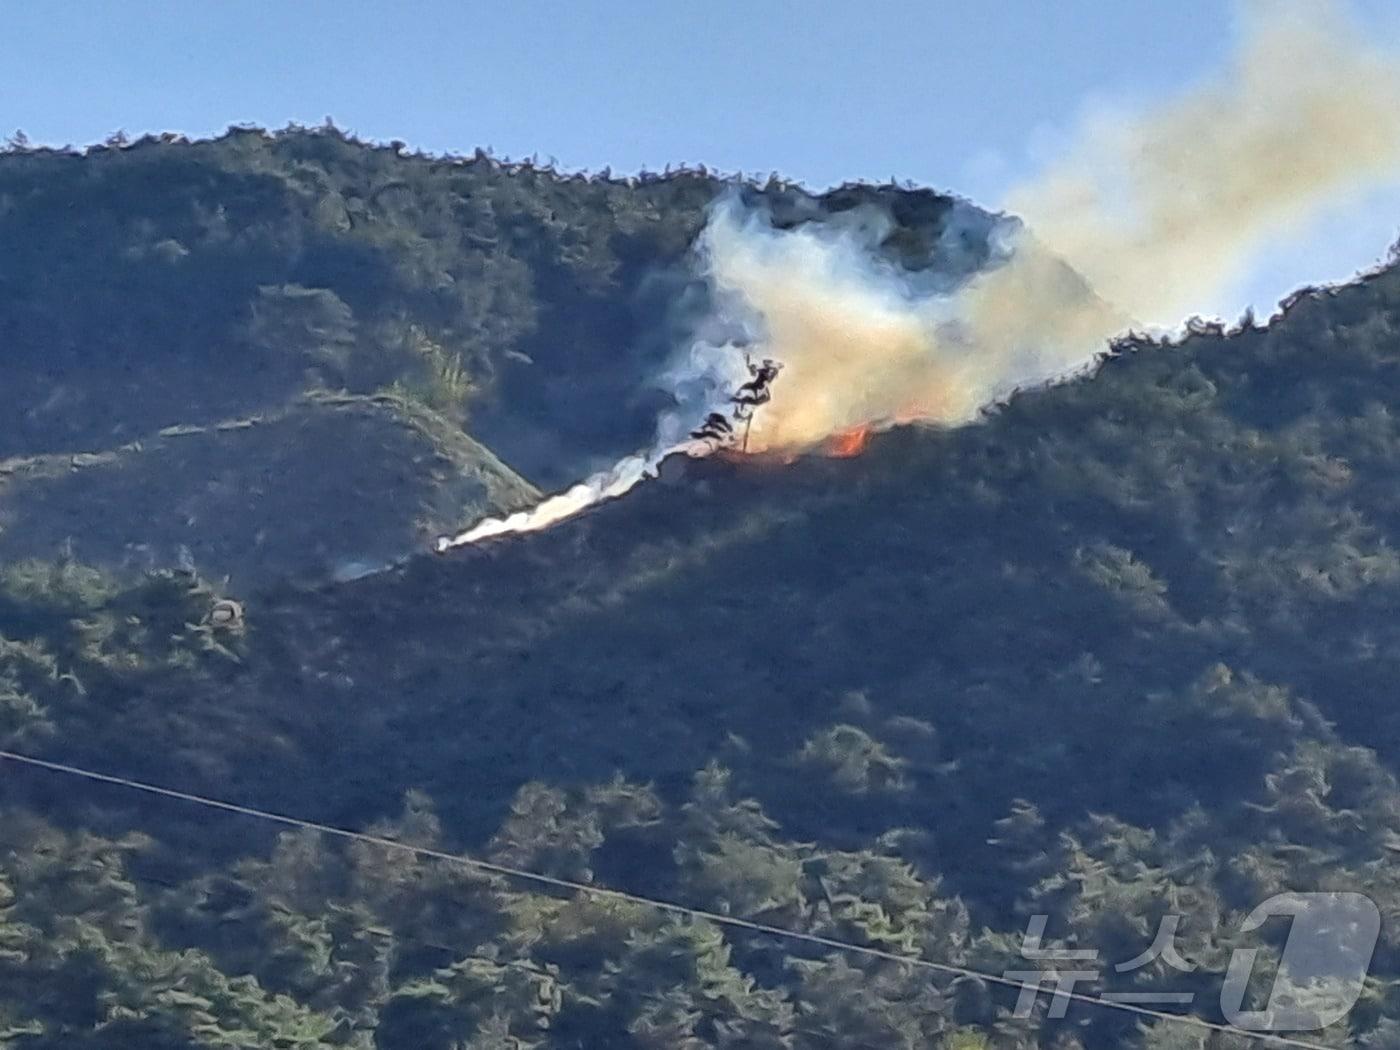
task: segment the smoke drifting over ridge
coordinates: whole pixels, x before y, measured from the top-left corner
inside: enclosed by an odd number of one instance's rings
[[[1238,277],[1270,239],[1293,230],[1324,209],[1382,185],[1400,183],[1400,54],[1369,45],[1342,5],[1321,0],[1258,0],[1241,8],[1243,41],[1227,70],[1167,105],[1137,118],[1102,116],[1085,121],[1068,153],[1034,181],[1012,192],[1004,203],[1108,299],[1144,322],[1175,325],[1189,312],[1206,312],[1222,287]]]
[[[1002,393],[1085,368],[1112,337],[1135,325],[1176,326],[1188,312],[1210,313],[1213,298],[1241,273],[1262,246],[1342,199],[1400,180],[1400,56],[1368,45],[1335,3],[1282,1],[1246,8],[1241,45],[1225,71],[1172,102],[1137,116],[1086,120],[1069,152],[1039,178],[1011,192],[1005,204],[1030,224],[1007,218],[992,231],[988,265],[973,275],[908,273],[879,254],[891,220],[864,209],[834,221],[777,229],[762,209],[746,209],[733,195],[717,203],[696,248],[697,267],[711,285],[716,314],[660,381],[676,395],[677,408],[662,418],[654,447],[509,520],[488,520],[439,547],[547,525],[636,484],[669,452],[688,447],[683,435],[709,410],[720,408],[745,373],[744,354],[778,359],[786,366],[773,399],[754,419],[750,450],[807,448],[853,428],[914,419],[959,424]],[[944,235],[956,241],[960,211],[954,207]]]
[[[993,233],[989,268],[948,287],[929,289],[926,276],[906,273],[876,251],[887,229],[877,222],[810,224],[787,231],[774,230],[763,214],[745,213],[731,202],[717,207],[698,247],[706,274],[727,309],[747,316],[756,353],[783,361],[785,368],[776,396],[755,418],[750,449],[806,448],[856,426],[920,419],[951,423],[971,419],[980,407],[1017,385],[1052,378],[1093,356],[1105,338],[1126,327],[1128,319],[1096,297],[1064,263],[1045,252],[1015,220],[1005,220]],[[955,240],[960,206],[954,207],[946,235]]]
[[[1400,56],[1368,46],[1337,4],[1283,2],[1246,8],[1242,44],[1227,70],[1176,100],[1140,116],[1086,121],[1069,153],[1040,178],[1011,192],[1005,206],[1028,224],[1002,227],[1000,251],[987,269],[945,295],[925,295],[852,234],[807,226],[785,233],[721,206],[700,245],[714,285],[744,302],[762,321],[762,351],[787,363],[782,395],[755,423],[756,446],[809,445],[861,423],[918,418],[956,424],[1010,389],[1063,374],[1088,363],[1110,338],[1133,326],[1176,326],[1191,312],[1210,313],[1218,294],[1241,275],[1259,249],[1328,206],[1386,183],[1400,183]]]

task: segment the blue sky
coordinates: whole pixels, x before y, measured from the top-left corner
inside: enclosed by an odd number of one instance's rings
[[[1142,106],[1183,88],[1222,63],[1230,48],[1236,13],[1230,0],[866,1],[861,5],[721,0],[594,0],[519,2],[256,0],[94,0],[68,5],[11,2],[1,6],[0,131],[22,128],[32,140],[52,144],[94,142],[116,129],[211,134],[234,122],[316,124],[328,116],[363,136],[445,153],[489,144],[499,155],[552,157],[565,167],[624,172],[683,160],[728,171],[780,172],[817,188],[853,178],[913,180],[995,205],[1006,187],[1031,173],[1094,100]],[[1295,283],[1340,277],[1373,262],[1400,231],[1399,191],[1352,208],[1271,251],[1238,297],[1269,305]],[[1358,0],[1352,5],[1372,32],[1400,40],[1399,0]]]

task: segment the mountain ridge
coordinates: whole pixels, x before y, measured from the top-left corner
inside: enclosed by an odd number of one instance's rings
[[[95,506],[159,528],[162,478],[188,491],[215,472],[197,455],[182,476],[168,450],[210,441],[251,478],[305,449],[296,429],[220,415],[220,378],[246,367],[252,377],[234,393],[278,403],[292,420],[354,419],[306,445],[330,453],[284,472],[285,508],[304,508],[286,542],[342,526],[303,512],[319,489],[346,513],[383,514],[401,550],[433,472],[496,471],[466,390],[516,366],[519,376],[550,372],[516,403],[521,435],[542,428],[572,379],[660,354],[711,184],[692,175],[624,215],[625,189],[594,185],[596,211],[547,222],[555,184],[475,184],[464,231],[511,244],[475,305],[452,299],[472,280],[435,213],[339,134],[276,142],[245,132],[219,147],[273,170],[225,184],[268,195],[229,227],[271,246],[300,228],[323,276],[348,267],[331,285],[294,281],[306,256],[249,269],[224,320],[249,328],[247,357],[215,361],[190,394],[214,419],[165,422],[202,356],[161,378],[150,400],[121,404],[122,391],[161,364],[136,322],[167,308],[166,351],[197,297],[158,276],[198,255],[196,238],[161,247],[181,222],[218,240],[177,192],[172,228],[141,229],[140,209],[89,202],[102,223],[32,246],[79,264],[83,239],[108,237],[88,272],[100,311],[68,319],[43,299],[16,323],[16,262],[0,260],[2,330],[32,340],[14,354],[12,405],[39,407],[49,398],[37,360],[86,325],[122,321],[91,353],[125,349],[88,378],[88,398],[106,389],[112,410],[84,418],[76,400],[49,405],[49,423],[11,413],[5,455],[41,436],[95,452],[11,469],[52,472],[81,495],[132,435],[110,425],[126,411],[146,434],[176,426],[146,453],[149,489],[75,500],[43,530],[53,555],[0,561],[0,741],[3,747],[82,767],[590,884],[990,974],[1026,968],[1021,934],[1031,916],[1048,916],[1047,941],[1131,960],[1180,911],[1175,944],[1192,973],[1107,967],[1084,990],[1139,994],[1190,990],[1194,1017],[1221,1022],[1218,987],[1233,952],[1281,953],[1287,930],[1243,930],[1244,916],[1277,892],[1351,889],[1400,915],[1400,718],[1389,701],[1400,669],[1400,264],[1333,289],[1300,293],[1267,327],[1193,322],[1179,338],[1123,337],[1088,377],[1020,392],[964,427],[894,426],[851,459],[805,455],[669,459],[657,478],[553,527],[444,554],[423,551],[358,579],[279,571],[247,589],[181,567],[136,574],[83,564],[91,540],[60,549],[69,517],[101,534]],[[1017,990],[822,950],[600,896],[544,892],[509,880],[5,765],[0,817],[0,1036],[20,1050],[281,1046],[306,1050],[815,1049],[829,1044],[939,1050],[1165,1050],[1183,1046],[1183,1028],[1102,1009],[1012,1016]],[[1361,1001],[1318,1041],[1384,1050],[1400,1031],[1400,937],[1386,922]],[[509,359],[530,312],[507,295],[532,252],[595,290],[550,289],[550,317],[596,299],[560,330],[556,358]],[[568,448],[569,470],[616,445],[630,449],[629,425],[584,414],[560,422],[531,455]],[[619,356],[605,323],[593,343],[566,338],[595,319],[650,318],[658,345]],[[886,261],[917,267],[937,219],[900,228]],[[608,259],[661,273],[636,316],[627,281],[608,284]],[[124,309],[113,292],[144,273],[165,298]],[[880,196],[937,212],[940,196],[854,193],[855,207]],[[338,375],[372,387],[300,400]],[[538,491],[500,468],[503,501]],[[0,157],[0,228],[16,209]],[[57,489],[37,487],[18,504],[35,513]],[[289,200],[320,209],[282,223]]]

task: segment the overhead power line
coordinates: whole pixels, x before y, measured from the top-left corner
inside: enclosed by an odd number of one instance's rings
[[[1026,984],[1021,980],[956,964],[903,955],[875,947],[785,928],[598,885],[580,882],[530,870],[279,813],[0,749],[0,758],[36,768],[290,827],[412,854],[509,878],[615,901],[619,901],[711,923],[957,977],[972,978],[1022,991]],[[1120,1011],[1164,1022],[1181,1024],[1303,1050],[1330,1050],[1334,1048],[1286,1036],[1217,1023],[1189,1014],[1177,1014],[1079,992],[1057,989],[1052,994],[1084,1005]]]

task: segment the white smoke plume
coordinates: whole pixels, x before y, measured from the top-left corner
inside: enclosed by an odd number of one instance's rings
[[[1257,0],[1241,7],[1242,43],[1227,69],[1160,110],[1138,117],[1101,115],[1085,120],[1067,154],[1034,181],[1011,193],[1005,206],[1025,218],[1038,237],[1082,273],[1099,294],[1143,321],[1175,325],[1188,313],[1210,311],[1214,298],[1246,270],[1256,254],[1275,238],[1293,232],[1319,213],[1381,186],[1400,183],[1400,53],[1369,44],[1342,4],[1323,0]]]
[[[1210,312],[1213,299],[1245,270],[1260,247],[1346,197],[1400,181],[1400,58],[1366,41],[1339,5],[1320,0],[1277,0],[1244,8],[1242,43],[1226,69],[1176,100],[1144,114],[1086,120],[1071,149],[1042,176],[1010,194],[1005,204],[1030,224],[1007,220],[994,232],[992,257],[986,269],[960,282],[936,281],[898,269],[877,251],[889,221],[864,211],[838,221],[775,229],[765,213],[745,209],[732,197],[717,204],[697,245],[697,266],[710,283],[721,329],[744,333],[735,340],[698,339],[665,378],[679,406],[663,420],[655,447],[529,510],[439,541],[443,549],[501,533],[541,528],[635,484],[745,377],[745,352],[783,362],[773,401],[754,416],[750,450],[809,448],[851,429],[913,418],[953,424],[973,418],[980,407],[1014,388],[1064,375],[1090,363],[1111,338],[1134,324],[1175,325],[1189,312]]]
[[[877,253],[886,229],[873,222],[809,224],[786,231],[774,229],[762,213],[746,213],[731,202],[717,207],[699,245],[706,274],[723,302],[751,318],[758,352],[785,363],[774,400],[754,417],[750,450],[802,449],[861,425],[920,419],[952,423],[971,419],[980,407],[1017,385],[1051,378],[1091,356],[1106,337],[1124,328],[1128,320],[1094,296],[1069,268],[1046,252],[1011,219],[993,232],[993,259],[986,270],[952,287],[926,287],[928,280],[904,271]],[[956,238],[956,225],[944,234]]]
[[[436,544],[439,552],[502,534],[539,530],[560,521],[597,502],[620,495],[631,489],[654,469],[657,460],[654,456],[638,455],[624,458],[607,471],[600,472],[562,492],[549,497],[530,509],[516,512],[501,518],[488,518],[455,537],[441,537]]]
[[[711,411],[725,407],[729,396],[747,376],[741,353],[729,344],[714,344],[701,337],[658,378],[659,385],[672,392],[675,405],[658,419],[656,436],[650,450],[632,455],[528,509],[499,518],[488,518],[454,537],[440,537],[435,548],[440,552],[508,533],[536,531],[564,519],[596,503],[622,495],[655,472],[661,460],[676,452],[705,453],[710,447],[689,437],[690,431]]]
[[[956,424],[1008,390],[1073,371],[1129,326],[1177,326],[1189,312],[1210,312],[1217,295],[1241,275],[1262,245],[1346,197],[1400,180],[1400,58],[1367,44],[1337,4],[1284,2],[1245,8],[1243,43],[1226,71],[1155,112],[1086,122],[1066,156],[1041,177],[1011,193],[1007,208],[1025,219],[1029,229],[1003,228],[1005,255],[973,279],[943,295],[925,295],[872,251],[870,231],[828,230],[813,224],[782,233],[721,207],[701,241],[712,282],[746,303],[763,321],[763,352],[786,362],[781,396],[755,420],[754,447],[807,446],[864,423],[916,418]]]

